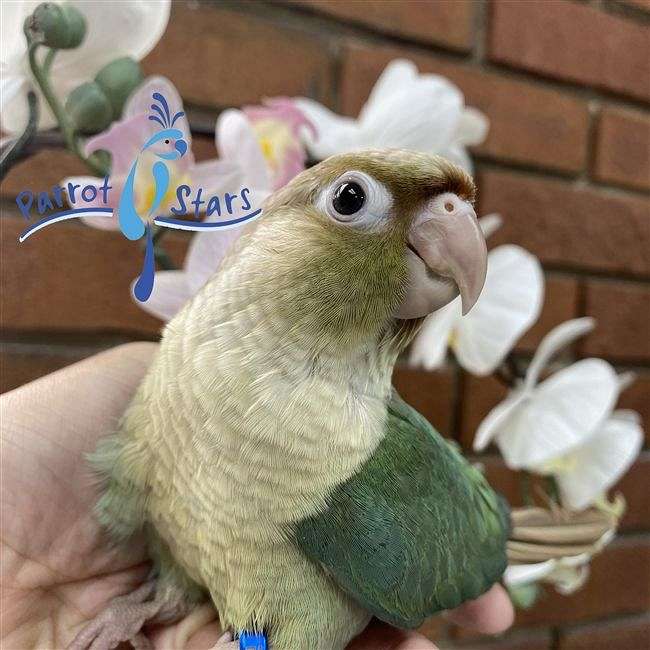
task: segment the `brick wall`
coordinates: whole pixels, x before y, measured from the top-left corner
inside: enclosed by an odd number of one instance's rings
[[[573,316],[594,315],[599,328],[574,350],[576,356],[598,355],[639,374],[639,381],[624,393],[621,405],[641,411],[650,433],[650,283],[650,2],[646,0],[531,0],[383,2],[379,1],[290,0],[279,2],[175,3],[167,34],[144,63],[147,72],[169,75],[191,106],[199,159],[215,155],[208,130],[218,109],[274,95],[310,95],[342,112],[355,115],[384,65],[397,55],[412,58],[422,70],[444,74],[461,87],[469,102],[489,115],[492,127],[486,142],[474,150],[480,189],[479,212],[500,211],[506,222],[493,241],[519,243],[542,258],[547,276],[547,299],[540,322],[519,342],[518,353],[527,357],[550,327]],[[24,186],[50,187],[69,174],[85,172],[70,154],[47,149],[16,167],[2,185],[2,387],[3,391],[125,340],[157,338],[160,324],[131,304],[126,291],[140,264],[140,253],[119,235],[63,224],[40,233],[19,249],[15,237],[23,225],[11,208],[11,198]],[[513,650],[639,649],[650,645],[650,451],[645,451],[621,485],[630,505],[621,537],[593,563],[592,577],[584,590],[566,599],[549,591],[535,609],[519,615],[514,630],[500,640],[486,640],[453,628],[440,619],[429,621],[425,630],[442,644]],[[402,368],[396,372],[397,388],[446,434],[469,446],[477,424],[504,393],[498,381],[466,376],[451,361],[442,373],[430,373]],[[514,500],[517,484],[497,456],[482,456],[490,479]],[[169,237],[174,258],[181,260],[188,242],[182,235]]]

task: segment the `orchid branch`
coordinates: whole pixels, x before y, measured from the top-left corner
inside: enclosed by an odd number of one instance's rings
[[[0,181],[4,178],[6,174],[11,168],[20,158],[24,150],[34,137],[36,132],[39,114],[39,109],[36,95],[33,90],[27,92],[28,116],[28,122],[22,134],[12,143],[7,146],[0,159]]]

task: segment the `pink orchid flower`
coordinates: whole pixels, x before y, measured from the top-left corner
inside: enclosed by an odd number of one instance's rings
[[[156,280],[152,294],[146,302],[138,304],[141,308],[164,321],[170,320],[180,309],[210,278],[219,268],[230,247],[242,234],[244,226],[237,228],[196,233],[192,238],[185,261],[183,270],[159,271],[156,275]],[[239,171],[229,191],[233,192],[239,187],[247,187],[251,190],[249,200],[254,207],[261,207],[272,191],[270,171],[254,130],[249,120],[241,110],[230,109],[222,112],[217,121],[215,135],[221,157],[231,163]],[[209,216],[206,221],[216,220],[214,216]]]
[[[262,106],[247,106],[243,108],[243,112],[250,121],[257,136],[258,141],[271,173],[272,186],[274,190],[284,186],[295,176],[304,170],[307,157],[301,138],[302,131],[306,128],[316,139],[316,131],[314,126],[292,100],[288,98],[265,99]]]
[[[106,131],[88,140],[85,149],[87,155],[99,150],[107,150],[111,155],[110,190],[108,194],[108,205],[104,204],[100,192],[94,202],[86,204],[87,207],[106,207],[117,208],[124,184],[134,161],[141,153],[142,146],[157,130],[156,123],[150,119],[153,92],[158,92],[165,97],[174,112],[183,110],[182,100],[174,85],[165,77],[155,76],[147,79],[132,95],[125,106],[123,117]],[[174,126],[181,130],[188,145],[188,151],[181,157],[166,163],[170,173],[169,189],[158,209],[158,214],[169,214],[171,206],[177,206],[176,188],[183,184],[190,186],[195,192],[201,187],[205,197],[230,191],[239,182],[240,170],[237,164],[224,160],[213,159],[196,163],[191,148],[191,134],[186,117],[182,116]],[[151,165],[138,165],[134,186],[135,207],[139,214],[146,214],[154,201],[155,193],[154,179],[149,172]],[[111,219],[83,218],[88,225],[102,229],[115,230],[120,229],[116,212]],[[91,184],[99,187],[104,180],[96,177],[71,177],[64,180],[65,185],[69,182],[85,185]]]

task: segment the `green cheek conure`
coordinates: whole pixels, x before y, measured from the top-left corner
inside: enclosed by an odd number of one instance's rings
[[[153,564],[152,579],[121,603],[120,617],[101,614],[72,643],[74,649],[106,650],[125,640],[141,643],[140,625],[182,616],[206,598],[212,601],[226,630],[266,634],[270,650],[341,650],[375,616],[396,626],[414,627],[433,614],[479,596],[500,579],[505,568],[509,518],[507,507],[475,469],[393,390],[390,379],[396,360],[420,327],[423,318],[460,295],[466,312],[479,297],[486,273],[486,247],[473,209],[474,185],[465,171],[440,158],[399,149],[335,156],[302,173],[267,201],[262,218],[248,227],[218,272],[166,327],[156,358],[112,438],[102,441],[92,460],[104,481],[96,515],[120,544],[139,532],[146,535]]]

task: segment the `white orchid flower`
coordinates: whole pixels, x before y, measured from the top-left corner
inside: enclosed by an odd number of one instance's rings
[[[642,446],[644,435],[639,415],[635,411],[617,410],[582,444],[562,455],[545,463],[536,469],[540,473],[555,475],[563,505],[574,510],[581,510],[598,501],[625,473],[637,457]]]
[[[419,74],[416,65],[409,60],[397,59],[388,64],[376,83],[357,119],[337,115],[316,101],[305,98],[296,98],[297,105],[316,128],[318,138],[306,132],[304,136],[311,155],[320,160],[334,154],[376,148],[404,148],[443,156],[471,171],[472,163],[464,147],[482,142],[488,131],[488,120],[479,110],[464,107],[464,98],[460,90],[446,78],[432,74]]]
[[[196,233],[192,239],[186,257],[183,270],[157,272],[153,292],[147,301],[137,303],[141,308],[164,321],[170,320],[192,296],[197,293],[219,268],[228,251],[245,229],[243,225],[237,228]],[[272,177],[253,126],[241,110],[230,109],[221,113],[217,121],[215,136],[221,159],[230,163],[239,171],[236,175],[227,177],[229,192],[245,186],[250,189],[249,200],[254,207],[261,207],[272,191]],[[216,221],[218,217],[210,216],[205,221]]]
[[[468,314],[463,316],[459,298],[427,318],[412,346],[409,361],[410,365],[423,367],[430,370],[439,367],[444,363],[447,348],[451,347],[461,366],[475,375],[487,375],[494,371],[522,335],[538,318],[543,302],[544,278],[540,263],[533,255],[516,245],[505,245],[496,248],[489,253],[487,274],[484,288],[476,304]],[[500,226],[499,215],[489,215],[478,220],[486,238]]]
[[[592,358],[580,361],[555,373],[539,384],[539,377],[551,358],[561,349],[594,327],[593,318],[582,318],[565,322],[550,332],[541,343],[529,367],[525,378],[504,401],[493,409],[479,426],[474,443],[474,450],[483,450],[491,440],[495,440],[508,466],[515,469],[527,469],[540,473],[554,473],[558,478],[564,505],[574,509],[581,509],[594,502],[624,472],[638,452],[641,434],[639,424],[627,414],[611,414],[621,389],[630,378],[626,375],[619,377],[612,366],[603,360]]]
[[[166,28],[169,17],[171,0],[123,0],[118,4],[93,0],[71,0],[71,4],[81,11],[87,22],[87,30],[84,40],[78,48],[58,51],[51,67],[51,80],[54,91],[61,101],[77,86],[92,79],[103,66],[116,58],[127,56],[139,61],[150,52],[160,39]],[[40,4],[39,0],[15,0],[1,3],[0,97],[1,125],[3,131],[14,134],[22,132],[26,125],[28,117],[26,93],[31,88],[35,88],[27,60],[27,47],[23,32],[24,19]],[[40,92],[36,90],[40,105],[38,128],[42,130],[55,127],[56,121]]]
[[[556,590],[563,595],[569,595],[582,587],[585,583],[589,575],[590,554],[582,554],[577,556],[564,557],[533,564],[509,565],[503,575],[504,583],[509,587],[517,587],[542,582],[553,584]]]

